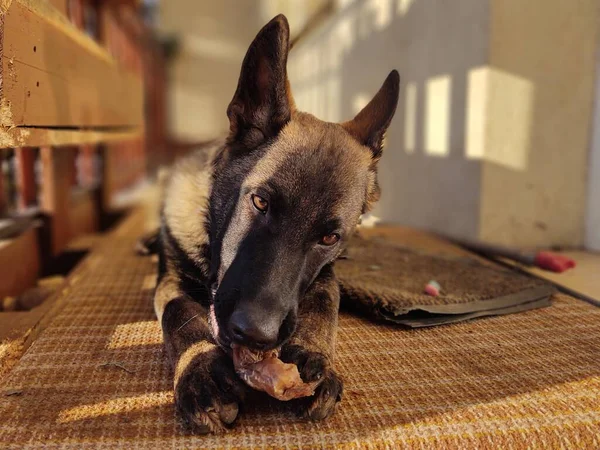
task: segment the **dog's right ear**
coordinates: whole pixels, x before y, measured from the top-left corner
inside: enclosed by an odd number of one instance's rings
[[[229,142],[238,142],[248,149],[254,148],[270,138],[276,135],[289,120],[294,106],[287,78],[287,60],[289,49],[289,26],[286,17],[279,14],[262,28],[250,46],[244,59],[236,91],[227,111],[230,122]]]

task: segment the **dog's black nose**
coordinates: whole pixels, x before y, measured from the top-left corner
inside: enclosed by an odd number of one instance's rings
[[[273,347],[276,343],[278,338],[279,329],[266,321],[253,320],[244,314],[241,314],[236,311],[232,315],[229,322],[229,331],[234,341],[247,346],[261,349]]]

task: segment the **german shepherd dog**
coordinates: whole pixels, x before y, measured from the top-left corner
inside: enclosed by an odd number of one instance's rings
[[[286,70],[289,47],[289,26],[286,18],[280,14],[263,27],[248,49],[242,65],[238,86],[227,111],[231,129],[227,138],[178,161],[166,183],[161,209],[161,228],[158,236],[159,266],[158,283],[154,298],[155,313],[162,327],[166,349],[174,372],[174,398],[179,415],[198,433],[217,431],[234,423],[249,388],[235,375],[230,346],[235,343],[257,350],[281,348],[280,359],[297,365],[303,382],[321,381],[313,396],[295,401],[304,416],[315,421],[329,417],[342,395],[342,383],[333,366],[340,293],[332,267],[361,218],[378,199],[377,164],[381,156],[384,136],[397,107],[399,88],[399,73],[392,70],[377,94],[354,119],[340,124],[325,122],[295,109]]]

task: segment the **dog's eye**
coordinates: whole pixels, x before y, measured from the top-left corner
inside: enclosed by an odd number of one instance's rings
[[[336,233],[333,233],[326,235],[321,238],[320,244],[327,246],[331,246],[338,242],[340,238],[340,235]]]
[[[252,195],[252,201],[255,208],[259,211],[264,214],[267,212],[268,208],[268,201],[261,197],[257,195]]]

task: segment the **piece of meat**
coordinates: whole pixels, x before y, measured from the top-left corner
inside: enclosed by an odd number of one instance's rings
[[[285,363],[278,358],[278,350],[274,349],[266,352],[253,351],[244,346],[233,346],[233,361],[237,375],[252,388],[265,392],[276,399],[284,401],[313,395],[319,381],[308,383],[303,382],[299,374],[297,366],[293,364]]]

